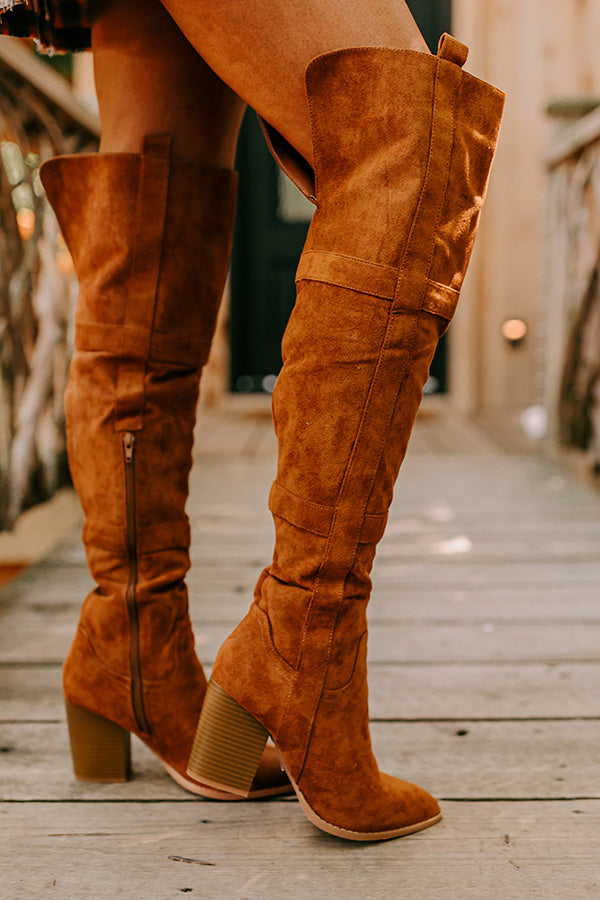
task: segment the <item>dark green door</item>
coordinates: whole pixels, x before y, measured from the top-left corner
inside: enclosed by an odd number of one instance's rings
[[[240,175],[237,219],[232,260],[231,282],[232,292],[231,323],[231,389],[240,392],[271,392],[281,365],[280,345],[283,332],[295,300],[294,274],[309,224],[313,207],[281,172],[268,151],[255,115],[251,111],[245,117],[240,137],[237,166]],[[451,0],[409,0],[408,4],[431,50],[435,52],[440,33],[450,30]],[[446,388],[446,341],[443,337],[434,359],[427,389],[431,392],[443,392]]]

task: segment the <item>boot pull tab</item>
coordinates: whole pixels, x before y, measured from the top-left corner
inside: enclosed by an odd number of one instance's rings
[[[441,37],[439,43],[437,57],[450,61],[461,67],[464,65],[467,59],[469,50],[468,47],[447,33],[444,33]]]

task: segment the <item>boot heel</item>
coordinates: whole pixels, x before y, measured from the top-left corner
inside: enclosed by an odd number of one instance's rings
[[[120,726],[65,700],[74,773],[77,779],[90,782],[126,782],[130,777],[130,732]]]
[[[203,783],[244,797],[248,796],[269,735],[263,726],[211,679],[208,686],[187,770],[190,776]]]

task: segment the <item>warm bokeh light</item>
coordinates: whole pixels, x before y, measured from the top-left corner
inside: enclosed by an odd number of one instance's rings
[[[66,247],[59,247],[56,256],[56,265],[59,272],[64,275],[67,275],[73,272],[73,263],[71,255]]]
[[[512,344],[518,343],[523,340],[528,330],[525,322],[521,319],[515,318],[504,320],[501,330],[503,337]]]
[[[17,211],[16,217],[19,234],[23,241],[29,240],[33,235],[35,227],[35,215],[32,209],[24,207]]]

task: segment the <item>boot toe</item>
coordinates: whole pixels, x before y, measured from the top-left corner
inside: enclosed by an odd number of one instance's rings
[[[386,793],[390,792],[395,800],[396,812],[396,820],[394,824],[398,827],[422,826],[426,828],[425,823],[435,824],[441,816],[441,811],[438,803],[435,798],[424,789],[417,785],[382,773],[382,783],[386,789]],[[389,825],[394,828],[392,821],[395,816],[391,813]]]

